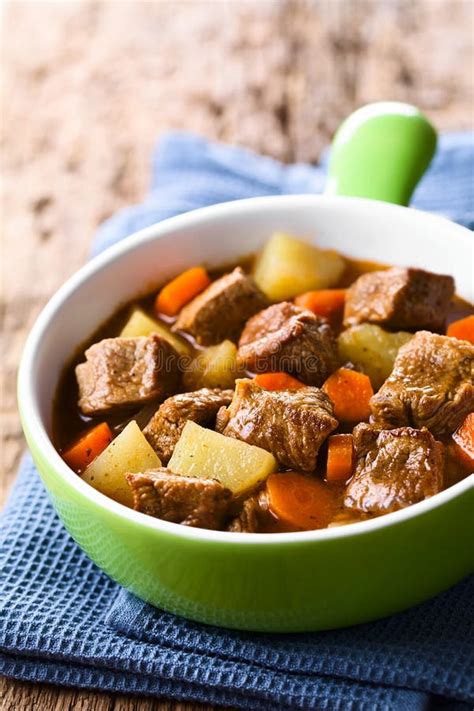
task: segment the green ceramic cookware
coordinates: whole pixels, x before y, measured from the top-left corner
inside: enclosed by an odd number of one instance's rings
[[[259,249],[273,231],[282,229],[353,257],[453,273],[461,296],[473,300],[471,233],[445,220],[404,207],[433,154],[437,136],[426,118],[412,107],[399,104],[377,104],[357,111],[340,129],[334,143],[327,194],[320,196],[283,196],[240,201],[199,210],[162,222],[124,240],[87,264],[55,294],[34,325],[25,348],[19,372],[19,404],[24,430],[35,461],[53,503],[71,536],[108,575],[143,599],[172,612],[203,622],[242,629],[269,631],[318,630],[350,625],[392,614],[433,596],[473,570],[472,540],[474,494],[472,476],[429,500],[372,521],[319,531],[281,534],[241,534],[193,529],[157,520],[126,508],[92,489],[70,470],[55,451],[50,439],[52,401],[62,367],[73,352],[119,305],[195,263],[217,265]]]

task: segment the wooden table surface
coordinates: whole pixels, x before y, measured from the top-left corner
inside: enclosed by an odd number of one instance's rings
[[[473,127],[472,33],[474,4],[471,0],[240,0],[177,1],[92,2],[11,2],[5,7],[2,32],[3,49],[2,138],[2,276],[1,443],[0,502],[6,497],[24,447],[15,401],[16,369],[25,337],[37,313],[56,288],[85,261],[96,226],[119,208],[142,199],[149,181],[151,149],[162,131],[173,128],[194,130],[216,139],[238,143],[286,161],[315,161],[340,121],[357,106],[369,101],[391,99],[411,101],[424,109],[441,130]],[[204,706],[64,689],[3,679],[0,684],[3,709],[62,709],[190,711]]]

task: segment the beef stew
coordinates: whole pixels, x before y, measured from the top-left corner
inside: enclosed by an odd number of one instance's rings
[[[53,442],[69,466],[89,484],[123,504],[148,515],[184,525],[235,532],[272,533],[315,529],[352,523],[398,510],[434,495],[474,471],[474,308],[454,295],[453,278],[416,269],[391,268],[353,260],[280,233],[271,238],[260,255],[219,270],[207,271],[201,266],[191,268],[156,291],[123,306],[68,363],[58,385],[53,412]]]

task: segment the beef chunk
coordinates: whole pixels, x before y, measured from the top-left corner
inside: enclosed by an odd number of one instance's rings
[[[86,361],[76,366],[76,376],[79,388],[79,406],[84,414],[93,414],[107,412],[113,408],[137,406],[155,399],[162,399],[177,389],[180,377],[178,366],[179,355],[169,343],[154,333],[148,337],[126,338],[107,338],[91,346],[85,351]]]
[[[237,342],[245,322],[253,315],[267,305],[266,297],[259,289],[252,278],[244,273],[238,266],[232,273],[227,274],[215,281],[204,291],[182,309],[173,329],[189,332],[201,345],[211,345],[219,343],[226,339]]]
[[[189,477],[177,475],[164,468],[149,470],[143,473],[130,473],[126,474],[127,481],[132,490],[134,502],[134,509],[155,517],[168,521],[190,526],[211,529],[217,529],[222,528],[229,511],[232,496],[231,492],[215,480]]]
[[[155,450],[163,463],[167,463],[171,457],[175,446],[187,421],[191,420],[203,426],[214,426],[217,413],[222,406],[226,406],[231,402],[233,395],[233,390],[210,389],[205,388],[192,392],[179,394],[166,399],[151,418],[143,431],[147,439]]]
[[[228,409],[219,411],[216,426],[224,435],[235,438],[260,447],[272,453],[281,465],[304,471],[312,472],[315,468],[317,456],[320,446],[329,434],[337,427],[338,423],[333,414],[333,407],[328,397],[318,388],[308,386],[297,390],[273,391],[264,390],[253,381],[248,379],[237,380],[233,399]]]
[[[426,426],[437,437],[451,434],[474,407],[474,344],[424,331],[420,331],[406,344],[400,348],[391,374],[371,401],[372,421],[385,427],[393,427],[407,425],[418,427]]]
[[[424,329],[437,331],[442,330],[445,323],[450,300],[454,293],[454,279],[450,276],[435,274],[418,269],[395,267],[387,270],[365,273],[347,291],[343,323],[349,327],[366,321],[396,329]]]
[[[406,427],[390,430],[380,430],[363,422],[354,429],[354,444],[356,455],[356,471],[345,489],[344,504],[346,508],[362,513],[373,514],[382,514],[397,510],[431,497],[443,488],[444,446],[436,440],[426,428],[420,430]]]
[[[268,498],[264,490],[246,499],[238,516],[233,519],[229,525],[227,530],[235,532],[252,533],[259,531],[262,520],[269,516]]]
[[[307,310],[302,309],[288,302],[280,302],[262,311],[249,320],[240,338],[237,360],[238,366],[255,372],[282,371],[292,374],[309,385],[321,385],[324,381],[337,366],[337,346],[331,327],[326,321]]]

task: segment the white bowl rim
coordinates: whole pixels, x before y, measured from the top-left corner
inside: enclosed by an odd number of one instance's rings
[[[321,202],[342,206],[361,205],[372,211],[379,210],[388,218],[390,212],[409,211],[428,224],[432,221],[453,233],[453,238],[472,244],[472,234],[468,229],[454,223],[443,217],[411,208],[362,198],[305,194],[269,196],[242,199],[201,208],[161,221],[132,234],[93,258],[72,275],[55,293],[41,311],[30,332],[23,351],[18,374],[18,401],[24,428],[56,473],[75,489],[98,506],[106,509],[111,513],[145,527],[181,538],[229,544],[274,545],[308,543],[363,535],[422,515],[449,502],[474,486],[474,475],[469,475],[464,479],[430,498],[403,509],[368,520],[330,528],[288,533],[242,533],[189,527],[155,518],[122,505],[93,488],[68,467],[55,448],[43,422],[36,397],[32,366],[44,334],[65,300],[85,282],[104,269],[117,258],[163,236],[170,230],[188,227],[221,215],[237,215],[243,211],[267,209],[285,200],[292,209],[316,205]]]

